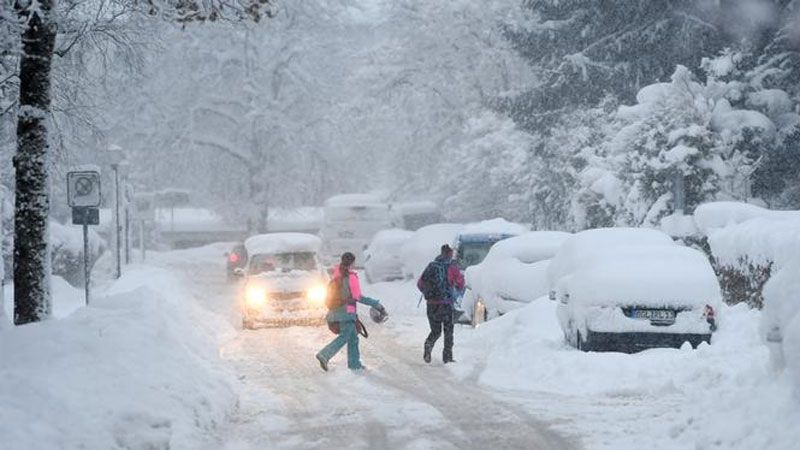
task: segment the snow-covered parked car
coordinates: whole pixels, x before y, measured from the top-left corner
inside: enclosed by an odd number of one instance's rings
[[[482,263],[493,246],[499,242],[528,232],[528,228],[522,225],[510,222],[499,218],[464,225],[459,231],[453,244],[456,256],[456,262],[463,275],[468,268]],[[468,287],[457,300],[455,315],[456,319],[459,323],[470,323],[472,315],[465,312],[465,304],[467,309],[476,303],[474,292]]]
[[[395,280],[403,278],[403,266],[401,254],[401,249],[414,233],[408,230],[396,229],[391,229],[378,232],[373,238],[368,247],[364,252],[364,264],[365,274],[368,282],[389,281]]]
[[[465,225],[459,232],[454,243],[454,249],[456,253],[456,259],[460,269],[464,272],[468,267],[480,264],[488,254],[491,247],[499,241],[526,233],[529,230],[525,226],[507,221],[500,218]]]
[[[462,224],[445,223],[429,225],[421,228],[414,233],[402,247],[401,254],[404,276],[408,278],[417,279],[421,274],[429,263],[440,253],[440,249],[443,244],[452,244],[459,232],[463,228]]]
[[[236,273],[245,278],[241,295],[241,305],[243,328],[250,329],[259,326],[314,325],[323,323],[326,312],[324,302],[326,295],[327,275],[320,263],[319,256],[321,241],[317,236],[301,233],[273,233],[250,237],[244,243],[249,257],[246,269],[237,269]]]
[[[472,295],[465,296],[461,305],[467,317],[475,324],[503,314],[548,294],[546,271],[550,261],[556,254],[562,244],[572,234],[558,231],[533,231],[498,242],[491,247],[483,262],[466,269],[465,278]]]
[[[607,228],[581,232],[566,240],[548,268],[548,281],[551,299],[557,300],[557,315],[567,342],[579,349],[589,351],[613,350],[631,352],[654,347],[679,347],[686,341],[696,348],[701,342],[709,342],[717,325],[716,316],[721,300],[720,286],[706,255],[696,250],[676,244],[665,234],[651,229]]]

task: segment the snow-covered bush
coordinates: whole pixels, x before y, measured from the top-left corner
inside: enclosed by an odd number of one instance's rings
[[[698,230],[707,237],[712,259],[723,290],[725,301],[730,304],[745,302],[752,307],[761,308],[765,304],[763,294],[764,287],[771,276],[791,261],[800,244],[800,211],[774,211],[747,204],[732,202],[712,202],[698,207],[694,215]]]
[[[83,237],[81,227],[64,225],[52,220],[49,225],[50,235],[51,265],[53,274],[60,276],[72,285],[77,286],[82,284],[84,279],[83,258]],[[89,265],[93,265],[105,250],[107,246],[105,242],[95,231],[90,228],[89,233]]]

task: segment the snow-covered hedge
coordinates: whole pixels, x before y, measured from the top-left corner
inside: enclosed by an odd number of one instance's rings
[[[232,381],[220,366],[215,331],[230,329],[228,324],[195,306],[191,295],[180,288],[180,280],[164,270],[140,268],[127,272],[104,297],[98,297],[90,307],[79,309],[67,318],[0,330],[0,447],[12,449],[35,448],[142,449],[197,448],[210,430],[223,421],[236,402]]]
[[[761,308],[764,303],[762,292],[765,284],[773,273],[792,259],[800,250],[800,211],[778,211],[765,209],[754,205],[734,202],[714,202],[701,205],[695,210],[694,217],[697,228],[707,239],[711,255],[724,292],[725,299],[729,304],[745,302],[751,306]]]
[[[52,273],[63,278],[74,286],[83,284],[83,236],[81,227],[61,224],[52,220],[49,225],[51,260]],[[104,240],[90,227],[89,232],[89,262],[91,267],[96,262],[107,246]]]

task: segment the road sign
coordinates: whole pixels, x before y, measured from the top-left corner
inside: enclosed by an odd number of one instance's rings
[[[72,210],[72,223],[75,225],[99,225],[99,208],[79,207],[73,207]]]
[[[68,205],[74,208],[79,207],[88,207],[95,208],[100,206],[101,202],[101,196],[100,173],[97,171],[72,171],[67,173],[67,181]]]

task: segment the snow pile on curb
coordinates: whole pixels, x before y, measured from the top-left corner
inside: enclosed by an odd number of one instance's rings
[[[793,449],[800,438],[800,410],[788,384],[769,369],[769,350],[760,339],[758,328],[760,312],[741,305],[721,308],[726,320],[710,345],[702,344],[699,349],[654,349],[631,355],[616,353],[584,353],[566,346],[555,316],[555,303],[542,298],[520,309],[488,322],[475,330],[462,330],[456,340],[460,364],[449,368],[458,378],[467,379],[477,376],[479,382],[497,389],[510,400],[524,403],[547,419],[552,419],[562,431],[584,436],[585,447],[595,449],[689,449],[718,448],[747,450],[756,448]]]
[[[220,368],[214,331],[231,327],[218,318],[194,306],[194,300],[168,271],[138,266],[131,270],[88,308],[81,308],[66,318],[2,330],[0,336],[0,433],[5,448],[122,448],[135,449],[196,448],[206,435],[225,419],[237,400],[229,374]]]
[[[719,202],[700,205],[694,215],[698,225],[706,234],[713,255],[718,264],[724,267],[737,267],[751,265],[771,269],[771,276],[764,286],[764,312],[761,318],[761,333],[773,351],[773,364],[779,369],[786,369],[786,377],[793,382],[796,392],[800,395],[800,298],[797,294],[800,286],[797,276],[800,271],[800,211],[774,211],[747,204],[728,202]]]
[[[52,315],[56,318],[64,318],[85,305],[84,290],[73,287],[61,277],[52,274],[51,279]],[[13,322],[14,298],[13,284],[5,285],[5,302],[4,306],[5,317],[9,322]],[[0,330],[1,328],[7,324],[0,324]]]

